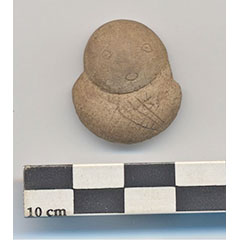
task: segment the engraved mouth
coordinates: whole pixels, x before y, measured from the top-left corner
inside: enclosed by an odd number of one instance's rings
[[[138,76],[138,74],[136,73],[131,73],[127,74],[125,78],[127,79],[125,80],[131,81],[135,80]]]

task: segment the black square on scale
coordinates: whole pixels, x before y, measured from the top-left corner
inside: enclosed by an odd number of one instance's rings
[[[125,187],[152,187],[171,186],[175,186],[175,164],[173,163],[164,163],[158,164],[152,163],[146,164],[140,163],[138,164],[124,164],[124,167]]]
[[[122,188],[113,188],[111,189],[74,189],[74,212],[75,214],[94,213],[123,213],[124,211],[124,189]]]
[[[72,189],[73,184],[72,177],[72,165],[60,165],[56,166],[52,165],[53,166],[29,166],[25,167],[24,172],[24,189],[27,190],[48,189]]]

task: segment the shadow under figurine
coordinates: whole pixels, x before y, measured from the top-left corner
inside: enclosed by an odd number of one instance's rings
[[[162,42],[154,32],[144,25],[135,21],[125,20],[117,20],[106,23],[96,30],[90,38],[87,44],[84,54],[84,71],[80,76],[74,85],[72,90],[74,106],[79,117],[83,124],[91,131],[98,136],[104,139],[112,142],[129,143],[135,143],[143,141],[152,137],[158,134],[167,128],[175,118],[179,109],[181,102],[181,89],[177,82],[173,80],[166,49]]]

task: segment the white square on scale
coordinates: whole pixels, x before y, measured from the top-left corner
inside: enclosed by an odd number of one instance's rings
[[[176,200],[175,187],[141,187],[137,188],[125,188],[125,213],[128,214],[133,214],[154,213],[172,213],[176,212]]]
[[[120,164],[74,164],[73,167],[73,188],[76,189],[86,189],[107,188],[120,188],[124,186],[124,164],[122,163]]]
[[[210,162],[176,162],[175,165],[176,185],[179,186],[200,186],[221,185],[226,185],[225,163],[225,161],[218,161],[212,162],[208,161]]]
[[[45,190],[24,190],[24,216],[27,217],[39,217],[64,216],[69,216],[73,215],[74,211],[73,210],[73,190],[71,189],[49,189]]]

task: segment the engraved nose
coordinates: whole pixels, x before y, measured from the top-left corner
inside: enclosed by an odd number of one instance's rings
[[[135,80],[138,76],[138,74],[136,73],[131,73],[127,74],[125,78],[127,79],[125,80],[131,81]]]

